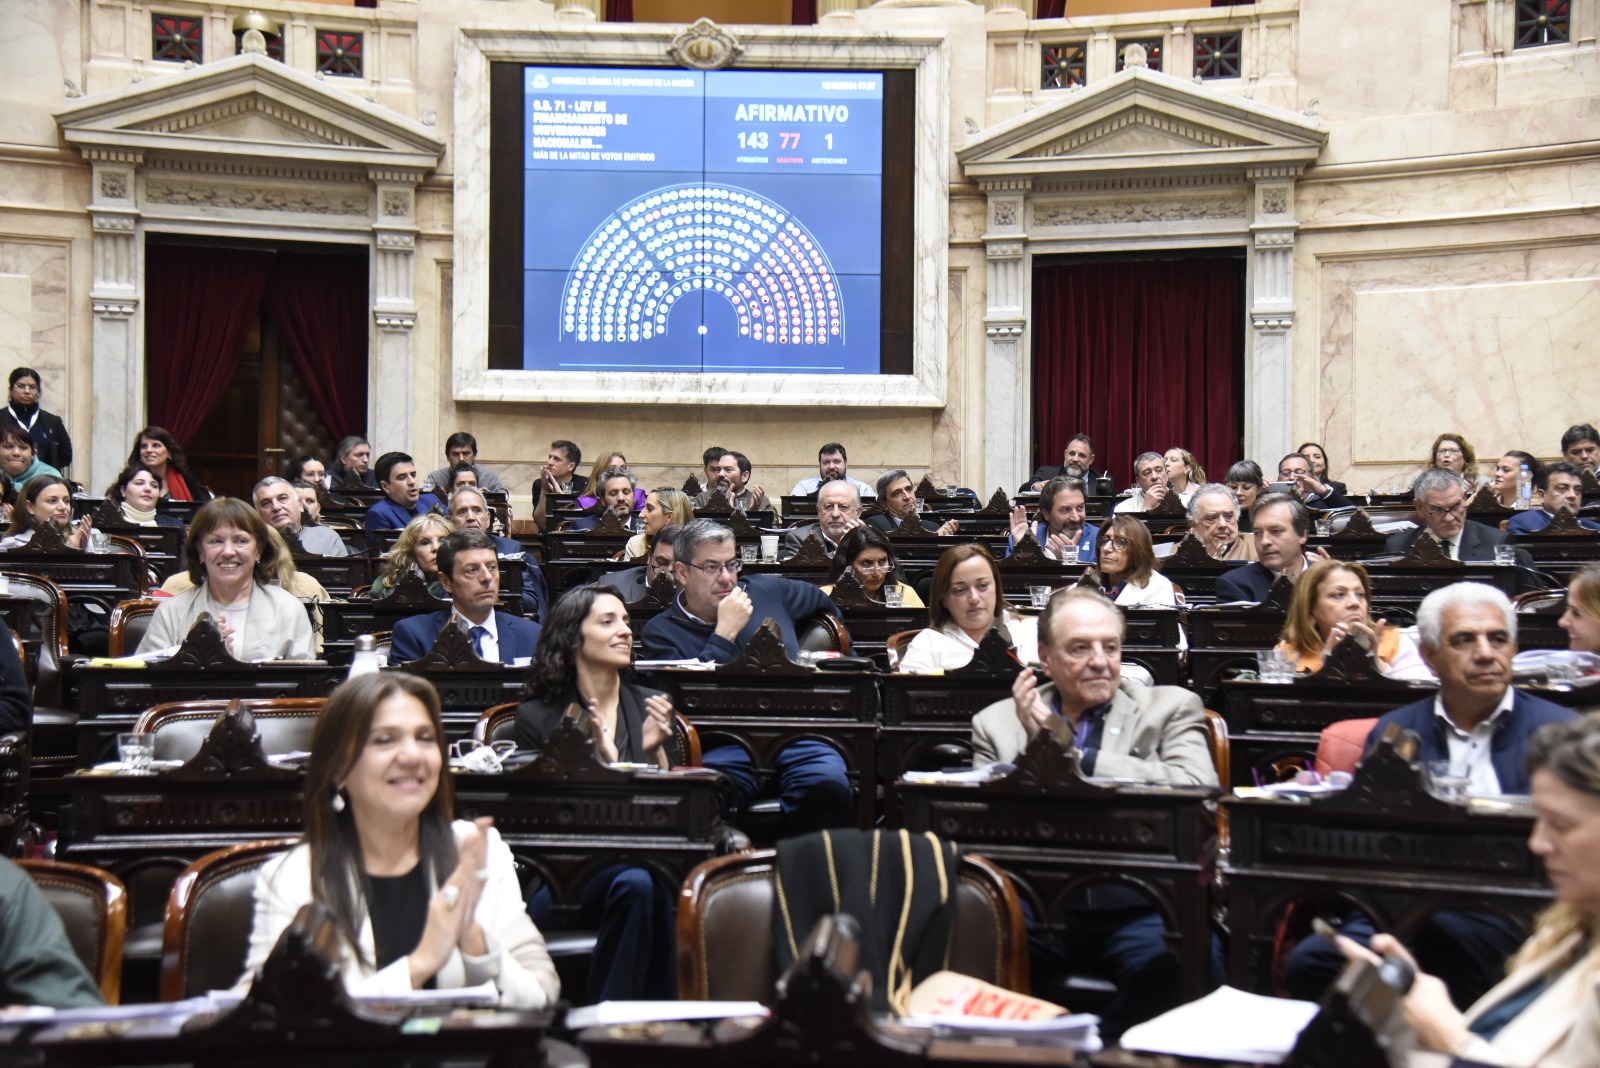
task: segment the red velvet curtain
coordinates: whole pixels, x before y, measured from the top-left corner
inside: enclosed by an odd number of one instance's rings
[[[605,20],[613,22],[633,22],[633,0],[606,0],[605,9]]]
[[[814,25],[817,20],[816,4],[815,0],[792,0],[791,9],[791,24],[799,26]]]
[[[368,353],[367,309],[369,304],[367,263],[365,257],[293,252],[277,253],[265,291],[267,311],[277,325],[282,339],[309,394],[309,401],[334,440],[365,432]]]
[[[150,424],[165,427],[182,446],[187,444],[227,385],[235,369],[244,338],[258,314],[273,256],[271,252],[189,246],[150,244],[146,249],[146,370]]]
[[[1065,16],[1066,0],[1037,0],[1035,18],[1059,18]]]
[[[1085,431],[1096,441],[1096,467],[1108,469],[1119,489],[1132,483],[1132,459],[1141,452],[1181,446],[1190,449],[1212,480],[1218,480],[1239,456],[1240,418],[1236,366],[1243,348],[1242,262],[1235,258],[1036,263],[1033,286],[1034,399],[1037,464],[1057,464],[1074,432]]]

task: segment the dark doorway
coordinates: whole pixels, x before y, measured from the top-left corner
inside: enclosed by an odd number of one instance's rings
[[[367,252],[364,247],[243,241],[201,245],[151,236],[147,246],[147,368],[149,422],[169,429],[186,450],[193,473],[216,494],[247,498],[254,483],[266,474],[282,474],[287,459],[304,453],[326,457],[339,437],[365,430],[367,373]]]
[[[1096,444],[1096,467],[1109,471],[1118,488],[1130,484],[1132,460],[1140,453],[1181,446],[1190,450],[1214,481],[1241,455],[1242,442],[1245,264],[1243,250],[1201,250],[1193,253],[1043,257],[1034,260],[1032,333],[1033,345],[1033,465],[1058,464],[1073,433],[1087,432]]]

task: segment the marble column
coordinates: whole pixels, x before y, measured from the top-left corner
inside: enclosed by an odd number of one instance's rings
[[[420,451],[423,443],[414,443],[415,425],[412,400],[415,378],[414,337],[417,315],[414,286],[416,234],[415,213],[415,190],[422,174],[408,171],[372,171],[376,188],[377,219],[373,226],[371,257],[371,285],[374,331],[369,366],[368,433],[374,440],[374,454],[397,448]]]
[[[83,153],[92,166],[92,196],[90,204],[93,273],[90,294],[92,314],[91,345],[94,433],[80,438],[88,450],[87,481],[91,487],[103,487],[116,478],[133,434],[145,425],[145,392],[142,301],[142,231],[134,193],[141,156],[137,151],[93,150]]]
[[[1294,248],[1297,225],[1294,215],[1294,183],[1299,168],[1271,167],[1250,170],[1249,177],[1254,182],[1248,279],[1250,332],[1247,341],[1245,385],[1245,454],[1266,466],[1293,449],[1294,365],[1293,355],[1294,295]]]
[[[556,18],[566,20],[595,22],[604,21],[604,0],[556,0]]]
[[[988,227],[984,237],[987,254],[987,273],[985,409],[983,484],[977,488],[985,499],[998,487],[1011,488],[1025,475],[1031,431],[1031,359],[1026,349],[1029,305],[1031,301],[1030,266],[1024,220],[1027,194],[1032,184],[1025,179],[982,183],[988,195]]]

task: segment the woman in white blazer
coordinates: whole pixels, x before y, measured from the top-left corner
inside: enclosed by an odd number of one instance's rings
[[[1532,802],[1536,817],[1528,848],[1543,861],[1557,901],[1539,917],[1534,932],[1508,964],[1508,976],[1462,1014],[1454,1006],[1442,980],[1420,973],[1403,1005],[1421,1046],[1475,1063],[1524,1068],[1591,1068],[1600,1063],[1600,861],[1600,718],[1586,716],[1540,728],[1528,746]],[[1380,934],[1371,941],[1376,954],[1406,953],[1394,938]],[[1348,939],[1339,938],[1340,948],[1350,957],[1378,958]]]
[[[1118,605],[1124,607],[1177,607],[1177,592],[1172,582],[1155,569],[1155,557],[1151,537],[1143,522],[1129,516],[1115,515],[1100,528],[1097,538],[1096,556],[1108,596]]]
[[[306,781],[305,843],[262,868],[257,880],[254,920],[243,986],[247,986],[299,909],[313,899],[329,907],[348,945],[343,980],[351,993],[385,995],[427,987],[442,990],[493,982],[503,1008],[530,1009],[554,1003],[560,984],[540,933],[528,917],[510,852],[487,820],[451,822],[452,799],[438,695],[427,681],[398,672],[363,675],[342,684],[329,699],[314,732]]]

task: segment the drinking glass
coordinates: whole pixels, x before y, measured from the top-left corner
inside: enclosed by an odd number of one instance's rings
[[[148,771],[153,760],[154,746],[154,734],[150,732],[129,732],[117,734],[117,741],[119,758],[125,770],[136,772]]]
[[[1031,585],[1028,587],[1032,606],[1036,609],[1042,609],[1046,607],[1052,588],[1046,585]]]
[[[885,585],[883,590],[884,604],[890,608],[898,608],[903,606],[903,589],[898,585]]]
[[[1425,765],[1428,787],[1433,794],[1442,800],[1454,802],[1466,802],[1470,782],[1470,769],[1466,761],[1447,760],[1428,761]]]

